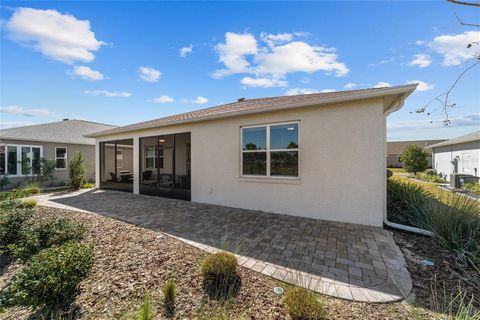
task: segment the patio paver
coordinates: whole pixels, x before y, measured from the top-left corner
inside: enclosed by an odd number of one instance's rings
[[[76,192],[36,196],[41,205],[91,212],[122,220],[159,231],[179,239],[208,252],[227,250],[236,253],[240,265],[282,281],[302,286],[321,293],[345,299],[370,302],[387,302],[401,300],[408,296],[412,288],[411,278],[405,266],[405,260],[402,253],[396,245],[390,232],[381,228],[345,223],[320,220],[191,202],[115,191],[99,190],[84,190]]]

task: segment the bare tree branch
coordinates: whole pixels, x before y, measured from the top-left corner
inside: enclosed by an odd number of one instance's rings
[[[468,6],[473,6],[480,7],[480,2],[470,2],[466,1],[452,0],[446,0],[449,2],[456,4]]]
[[[420,108],[415,111],[417,113],[424,113],[427,109],[432,103],[437,102],[442,106],[443,112],[445,116],[444,125],[448,125],[451,123],[449,117],[448,108],[455,107],[456,103],[449,104],[448,100],[451,92],[456,86],[462,77],[469,71],[479,64],[480,64],[480,56],[476,56],[477,61],[472,64],[461,73],[459,75],[449,89],[431,100],[427,104]]]
[[[453,12],[455,16],[460,24],[465,26],[480,27],[480,24],[476,24],[468,23],[463,22],[458,16],[455,11]]]

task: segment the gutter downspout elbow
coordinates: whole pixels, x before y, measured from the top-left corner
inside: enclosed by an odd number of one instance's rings
[[[433,232],[423,229],[404,225],[388,221],[385,211],[384,215],[384,219],[383,220],[384,224],[392,228],[410,232],[427,236],[433,236]]]

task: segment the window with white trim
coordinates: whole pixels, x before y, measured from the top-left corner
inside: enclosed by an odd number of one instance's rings
[[[117,150],[116,153],[117,164],[117,168],[123,168],[123,150]]]
[[[158,147],[154,145],[150,145],[145,147],[145,160],[144,167],[147,169],[156,169],[158,168],[163,169],[164,167],[164,153],[163,144]]]
[[[20,145],[8,145],[0,147],[0,161],[2,162],[0,166],[0,175],[8,175],[13,177],[26,176],[33,174],[39,174],[40,170],[40,161],[42,156],[43,150],[42,146]]]
[[[67,168],[67,148],[65,147],[56,147],[55,150],[56,170],[62,170]]]
[[[293,123],[269,124],[256,126],[242,127],[242,155],[241,164],[242,176],[286,177],[298,177],[299,143],[299,122],[291,122]]]

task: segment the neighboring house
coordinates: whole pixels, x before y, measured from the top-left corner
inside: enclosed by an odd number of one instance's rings
[[[446,140],[418,140],[414,141],[401,141],[387,142],[387,167],[393,167],[397,168],[402,166],[400,159],[400,157],[404,150],[407,145],[414,144],[424,149],[424,151],[428,154],[427,158],[428,162],[428,167],[431,168],[432,166],[432,159],[431,150],[425,147],[430,145],[445,141]]]
[[[433,154],[434,169],[440,174],[445,175],[447,180],[450,181],[450,174],[455,173],[461,173],[479,176],[480,164],[480,130],[472,133],[429,146]]]
[[[54,173],[55,180],[59,182],[67,182],[69,179],[68,170],[68,164],[74,154],[78,151],[82,152],[86,159],[87,179],[94,180],[95,176],[95,139],[83,137],[91,133],[114,128],[114,126],[80,120],[72,120],[64,119],[63,121],[29,126],[6,129],[0,130],[0,175],[7,175],[11,183],[15,184],[25,179],[25,176],[30,176],[32,172],[22,172],[22,166],[21,162],[25,159],[29,162],[30,166],[41,158],[51,160],[55,160],[56,166]]]
[[[233,103],[129,125],[89,135],[96,138],[97,158],[96,182],[98,187],[161,196],[188,199],[197,202],[215,204],[312,218],[381,226],[386,209],[386,116],[401,108],[405,99],[415,90],[416,85],[337,92],[240,100]],[[133,149],[133,163],[123,163],[122,169],[117,169],[119,159],[108,153],[109,148],[123,149],[126,145]]]

